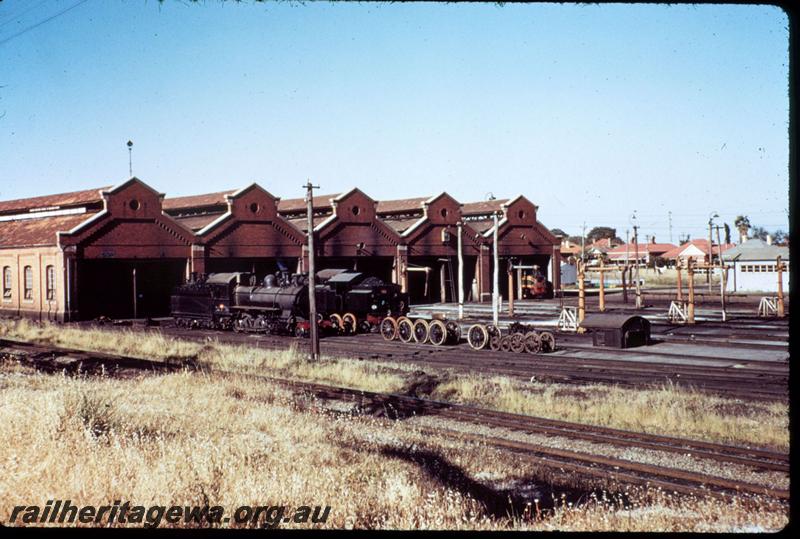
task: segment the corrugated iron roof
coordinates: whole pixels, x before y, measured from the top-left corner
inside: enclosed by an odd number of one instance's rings
[[[72,192],[50,195],[4,201],[0,201],[0,214],[8,214],[26,212],[32,209],[49,208],[57,208],[102,202],[102,197],[99,191],[110,189],[111,186],[103,187]]]
[[[286,220],[291,223],[304,232],[307,232],[307,218],[304,216],[295,218],[289,219]],[[329,218],[331,216],[314,216],[313,219],[313,225],[315,228],[321,223]]]
[[[475,202],[467,202],[462,205],[462,215],[468,216],[471,215],[477,215],[490,213],[494,211],[498,211],[502,210],[502,205],[508,202],[510,199],[495,199],[495,200]]]
[[[401,213],[415,211],[422,212],[424,202],[430,199],[432,197],[418,197],[414,198],[389,200],[384,200],[378,201],[376,213],[380,214]]]
[[[278,213],[284,213],[305,211],[307,206],[306,203],[305,198],[297,198],[293,199],[284,199],[279,201],[278,206]],[[316,209],[320,209],[333,206],[332,205],[331,201],[339,196],[339,194],[330,194],[326,195],[314,195],[313,208]]]
[[[57,245],[57,231],[66,232],[94,216],[97,212],[76,215],[58,216],[35,219],[26,219],[7,221],[0,223],[0,249],[11,247],[28,247]]]
[[[195,232],[203,228],[221,216],[225,214],[225,212],[216,212],[212,213],[207,213],[199,215],[193,215],[182,217],[172,217],[178,222]]]
[[[383,222],[392,228],[399,234],[401,234],[410,227],[419,221],[420,217],[413,217],[415,218],[399,219],[381,219],[382,223]]]
[[[164,210],[171,210],[197,208],[211,206],[222,205],[226,205],[225,195],[229,195],[234,193],[238,190],[231,190],[205,194],[168,198],[164,198],[162,206]]]
[[[780,255],[784,261],[789,261],[790,252],[788,247],[768,244],[764,241],[757,238],[752,238],[724,252],[723,259],[728,260],[734,259],[743,261],[756,260],[774,260]]]

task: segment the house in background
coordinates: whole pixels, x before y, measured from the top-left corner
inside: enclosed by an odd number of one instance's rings
[[[709,247],[708,239],[694,239],[666,252],[662,256],[675,264],[679,259],[683,267],[686,267],[689,259],[692,259],[694,264],[702,264],[707,262]],[[719,244],[712,244],[712,253],[715,258],[719,256],[720,252],[724,253],[728,250],[734,247],[734,244],[722,244],[721,249]]]
[[[781,260],[785,265],[786,270],[782,273],[783,291],[788,292],[790,279],[789,270],[789,248],[774,245],[759,239],[749,239],[743,243],[723,252],[723,261],[732,265],[733,272],[729,273],[726,289],[733,292],[766,292],[773,293],[777,292],[778,281],[777,270],[777,257],[781,255]]]
[[[631,243],[619,245],[609,249],[605,253],[610,262],[620,264],[631,263],[635,263],[637,259],[637,249],[638,251],[638,260],[639,264],[647,266],[656,258],[660,257],[665,258],[665,253],[677,247],[673,244],[669,243],[656,243],[654,236],[649,242]]]

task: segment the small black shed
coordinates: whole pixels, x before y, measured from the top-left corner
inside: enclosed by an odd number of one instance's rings
[[[593,313],[586,316],[579,326],[593,332],[593,345],[620,348],[627,348],[646,345],[650,343],[651,324],[646,318],[635,315],[621,314]]]

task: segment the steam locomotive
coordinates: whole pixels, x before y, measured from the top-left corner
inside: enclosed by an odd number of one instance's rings
[[[310,330],[309,311],[308,274],[292,274],[284,271],[266,276],[259,284],[254,274],[245,272],[217,273],[192,278],[189,282],[175,288],[171,297],[171,312],[177,326],[183,327],[233,330],[239,332],[256,332],[307,336]],[[318,325],[321,329],[339,333],[366,332],[379,325],[385,316],[404,316],[408,311],[408,294],[401,292],[398,285],[385,282],[379,278],[344,269],[330,269],[317,272],[315,291]]]

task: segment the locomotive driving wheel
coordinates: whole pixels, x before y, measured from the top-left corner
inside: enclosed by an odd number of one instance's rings
[[[536,332],[530,331],[532,332],[527,332],[524,336],[524,344],[525,350],[529,353],[534,354],[540,352],[541,348],[541,342],[539,336]]]
[[[418,343],[423,344],[428,340],[429,336],[430,327],[428,322],[424,319],[417,319],[413,325],[413,332],[414,340]]]
[[[444,323],[440,320],[433,320],[429,326],[429,339],[431,343],[437,346],[441,346],[445,343],[447,339],[448,333],[447,329]]]
[[[541,350],[546,353],[551,352],[555,350],[555,338],[553,334],[549,332],[543,332],[540,334],[541,346]]]
[[[448,334],[448,336],[454,344],[459,344],[461,337],[461,327],[459,323],[455,321],[449,321],[445,324]]]
[[[500,349],[501,351],[506,352],[510,351],[511,341],[511,336],[507,335],[500,338]]]
[[[410,343],[413,339],[413,324],[409,318],[405,317],[401,317],[397,322],[398,326],[398,335],[401,341],[405,343]]]
[[[342,316],[336,313],[329,315],[330,321],[333,329],[338,333],[344,333],[345,329],[344,328],[344,322]]]
[[[353,334],[357,332],[358,325],[357,324],[357,319],[354,313],[347,313],[342,316],[344,324],[345,332],[349,334]]]
[[[467,333],[467,340],[470,347],[475,350],[480,350],[486,347],[489,341],[490,337],[486,327],[481,324],[474,324],[469,329]]]
[[[515,353],[521,353],[525,352],[525,346],[524,337],[522,333],[515,333],[510,335],[509,342],[510,350]]]
[[[396,340],[398,337],[398,323],[393,317],[389,316],[382,320],[380,326],[380,330],[381,334],[385,340],[390,341]]]
[[[234,326],[234,330],[240,333],[249,330],[252,326],[253,321],[252,317],[248,314],[242,314],[240,318],[237,319]]]
[[[489,339],[489,346],[492,351],[500,351],[501,349],[501,339],[500,335],[492,335]]]

